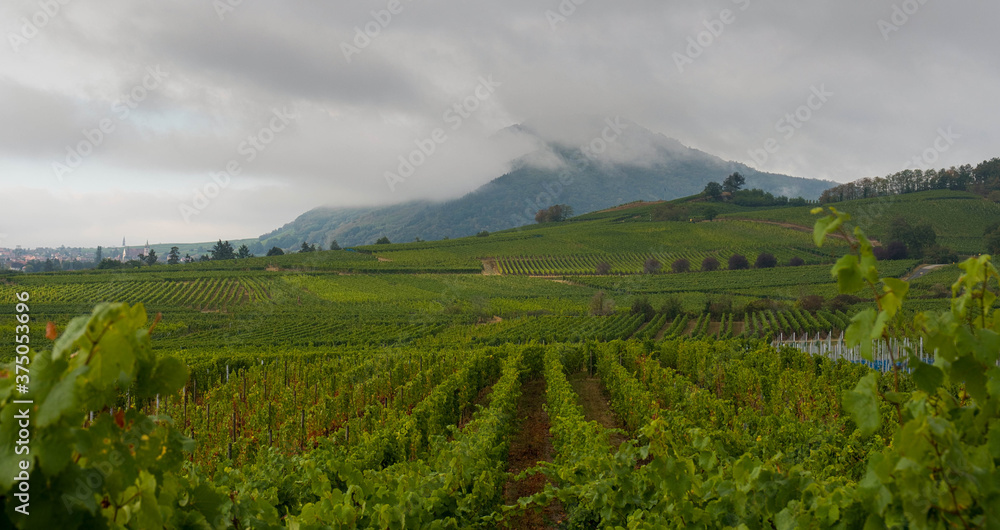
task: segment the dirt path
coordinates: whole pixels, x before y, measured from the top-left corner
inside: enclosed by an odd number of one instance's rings
[[[653,322],[649,321],[644,323],[637,329],[635,331],[629,338],[631,339],[636,337],[639,333],[645,330],[651,323]]]
[[[525,470],[543,461],[552,462],[553,450],[548,416],[542,405],[545,401],[545,383],[543,379],[537,379],[524,384],[518,406],[517,416],[520,420],[517,434],[511,442],[508,460],[508,472],[515,476]],[[516,529],[542,529],[556,527],[558,523],[565,519],[565,513],[558,501],[554,502],[540,512],[530,511],[520,517],[512,518],[503,528]],[[515,505],[519,498],[530,496],[543,490],[547,481],[543,474],[535,474],[520,480],[510,480],[504,487],[504,499],[506,505]]]
[[[676,316],[674,320],[669,320],[657,333],[654,338],[655,341],[659,341],[663,339],[666,333],[673,325],[677,319],[682,318],[682,316]]]
[[[495,259],[484,259],[481,260],[483,267],[482,274],[488,276],[502,275],[499,271]]]
[[[937,265],[921,265],[902,278],[906,281],[911,281],[921,277],[939,268],[947,266],[948,265],[939,264]]]
[[[585,372],[580,372],[569,376],[568,380],[578,396],[578,403],[583,409],[585,419],[589,421],[596,421],[607,429],[622,429],[621,423],[611,409],[601,387],[600,378],[595,376],[590,376]],[[620,433],[611,433],[610,440],[613,448],[617,448],[626,438]]]

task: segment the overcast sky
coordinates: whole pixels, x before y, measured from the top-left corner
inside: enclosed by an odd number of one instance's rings
[[[0,246],[119,245],[121,238],[158,243],[256,237],[319,205],[363,205],[459,196],[504,173],[520,146],[499,145],[490,135],[511,124],[583,114],[623,117],[696,148],[767,171],[842,181],[894,172],[927,159],[935,167],[976,162],[1000,155],[1000,68],[997,2],[925,0],[890,1],[638,0],[371,1],[155,0],[4,0],[0,14]],[[385,177],[421,140],[435,150],[412,176],[390,189]],[[440,127],[444,141],[426,140]],[[772,152],[761,156],[768,138]]]

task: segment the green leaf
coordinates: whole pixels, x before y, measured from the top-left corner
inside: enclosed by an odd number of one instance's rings
[[[993,398],[1000,397],[1000,367],[992,367],[987,373],[987,391]]]
[[[833,267],[831,271],[832,275],[837,278],[839,292],[843,294],[847,294],[859,291],[864,287],[864,278],[858,258],[854,255],[848,254],[839,259]]]
[[[152,375],[149,381],[139,385],[144,390],[136,395],[143,397],[151,397],[157,394],[168,395],[178,391],[187,382],[189,374],[187,366],[179,359],[175,357],[163,357],[158,360]]]
[[[994,459],[1000,459],[1000,421],[995,420],[989,428],[988,437],[988,444],[990,452]]]
[[[887,391],[885,395],[886,400],[892,403],[901,404],[905,403],[910,397],[910,393],[906,392],[901,392]]]
[[[881,416],[879,409],[877,394],[877,374],[870,373],[859,381],[854,390],[845,392],[843,396],[843,404],[845,409],[852,417],[862,435],[866,437],[874,433],[881,426]]]
[[[944,373],[940,368],[924,362],[915,356],[911,356],[909,360],[910,367],[913,367],[912,378],[919,389],[929,394],[933,394],[944,382]]]
[[[831,215],[817,220],[814,226],[814,242],[818,247],[822,247],[825,239],[827,235],[836,231],[842,226],[843,221],[835,215]]]
[[[974,344],[974,353],[977,360],[988,366],[995,365],[1000,356],[1000,334],[988,329],[983,329],[978,331],[977,336],[978,340]]]
[[[882,307],[891,317],[895,316],[902,307],[904,301],[908,295],[909,287],[909,283],[905,281],[893,278],[883,278],[884,288],[885,294],[882,298]]]
[[[64,428],[56,428],[54,429],[46,429],[40,432],[33,441],[34,445],[32,452],[36,457],[40,467],[49,476],[56,476],[68,466],[72,459],[74,436],[72,430]]]
[[[77,342],[87,331],[90,318],[83,316],[72,319],[63,332],[55,342],[52,352],[53,359],[57,360],[75,351]]]
[[[135,359],[134,350],[130,341],[122,334],[121,330],[112,328],[107,330],[100,339],[99,344],[94,346],[95,352],[92,357],[90,365],[92,369],[86,379],[97,388],[101,390],[117,387],[119,383],[125,383],[131,376]]]
[[[970,355],[966,355],[956,360],[952,365],[952,374],[955,379],[965,382],[967,391],[978,403],[982,404],[986,402],[987,398],[986,384],[987,380],[985,373],[984,367]]]
[[[864,358],[872,361],[873,339],[880,337],[885,326],[885,321],[884,314],[879,314],[873,308],[860,312],[853,317],[849,326],[845,333],[845,339],[848,346],[852,347],[860,345],[861,352]]]
[[[76,410],[78,403],[76,398],[77,384],[78,377],[88,371],[89,367],[85,365],[77,368],[58,381],[39,406],[36,427],[43,428],[58,422],[65,415]]]
[[[779,530],[793,530],[797,525],[794,515],[790,509],[786,507],[786,508],[780,511],[775,517],[775,527]]]

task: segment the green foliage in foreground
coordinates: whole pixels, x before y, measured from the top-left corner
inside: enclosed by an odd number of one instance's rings
[[[909,283],[880,276],[870,243],[861,230],[846,231],[850,217],[834,210],[815,225],[817,245],[835,231],[851,242],[852,253],[840,259],[832,270],[842,293],[873,293],[876,307],[854,316],[847,329],[847,339],[870,354],[872,342],[916,333],[937,356],[931,365],[903,351],[893,352],[913,368],[912,376],[866,374],[842,397],[842,406],[856,427],[850,442],[868,454],[861,479],[810,464],[793,443],[753,446],[730,425],[732,435],[720,436],[708,427],[726,418],[732,405],[704,392],[697,402],[681,395],[696,424],[671,421],[667,406],[651,398],[655,388],[670,390],[670,373],[656,369],[640,380],[604,350],[598,369],[613,393],[613,404],[639,436],[613,451],[599,425],[583,423],[562,376],[562,346],[523,347],[507,355],[490,403],[467,424],[436,441],[435,457],[361,471],[339,461],[319,461],[310,453],[288,455],[265,452],[254,464],[237,471],[223,464],[210,476],[185,462],[192,445],[166,418],[149,417],[129,405],[133,399],[175,392],[185,383],[186,371],[179,361],[153,354],[144,307],[102,303],[90,316],[74,319],[50,351],[20,355],[0,370],[0,491],[4,503],[0,526],[24,528],[259,528],[440,527],[494,526],[498,519],[560,498],[573,526],[627,528],[1000,528],[1000,312],[993,309],[999,275],[988,255],[961,263],[962,275],[952,286],[951,308],[904,318]],[[544,470],[554,483],[542,493],[505,509],[498,502],[522,370],[537,363],[542,349],[557,456]],[[23,410],[14,399],[31,399],[31,454],[17,454],[17,421]],[[24,456],[30,475],[31,517],[16,513],[20,459],[10,455]],[[719,385],[751,373],[735,371],[725,379],[713,374],[728,369],[717,362],[698,384],[715,379]],[[32,392],[21,396],[15,385],[27,366]],[[676,356],[663,362],[681,371],[687,363]],[[107,411],[86,425],[86,410]],[[794,439],[799,422],[787,421],[790,436]],[[891,442],[882,448],[871,445],[879,436]],[[121,408],[123,387],[133,392]]]

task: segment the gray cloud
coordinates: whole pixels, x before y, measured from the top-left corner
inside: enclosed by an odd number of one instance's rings
[[[1000,73],[995,56],[1000,39],[991,26],[1000,13],[1000,4],[929,0],[891,30],[903,17],[893,8],[916,5],[915,0],[882,0],[871,2],[728,0],[677,2],[587,0],[561,19],[550,16],[569,1],[450,2],[401,0],[402,11],[384,19],[387,0],[340,3],[244,2],[220,19],[210,2],[188,0],[166,3],[117,0],[69,3],[15,53],[9,41],[40,8],[33,0],[17,0],[0,7],[0,31],[7,43],[0,55],[0,190],[25,195],[19,204],[86,193],[86,201],[61,203],[67,213],[115,206],[109,195],[154,197],[145,212],[150,232],[164,230],[164,238],[227,237],[235,225],[274,228],[315,205],[384,204],[419,198],[445,199],[466,193],[508,170],[507,161],[528,149],[523,145],[499,145],[495,131],[525,121],[550,124],[551,136],[571,138],[580,133],[572,115],[623,116],[692,147],[774,172],[843,181],[897,171],[934,142],[938,129],[951,127],[961,138],[935,165],[973,163],[997,155]],[[88,232],[52,239],[57,224],[15,230],[14,209],[0,209],[0,228],[23,245],[58,243],[106,244],[97,234],[115,230],[110,217]],[[233,159],[242,167],[232,186],[190,223],[183,223],[176,211]],[[438,127],[449,137],[412,177],[390,192],[383,175]],[[116,129],[61,183],[51,167],[103,119],[112,119]],[[157,64],[171,75],[122,120],[112,106],[142,81],[146,68]],[[268,126],[274,109],[287,109],[300,115],[249,161],[239,147]],[[481,76],[492,76],[501,86],[453,129],[445,113],[473,94]],[[814,86],[834,94],[788,137],[780,121],[807,103]],[[689,40],[720,26],[722,31],[680,70],[675,53],[688,54]],[[771,137],[780,140],[780,150],[757,164],[750,155]],[[358,29],[378,24],[378,34],[362,47],[355,39]],[[359,48],[348,62],[341,47],[346,43]],[[717,22],[728,8],[731,23]]]

